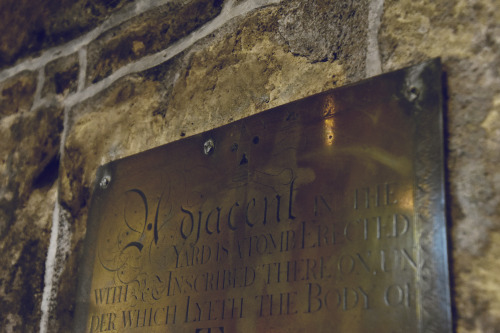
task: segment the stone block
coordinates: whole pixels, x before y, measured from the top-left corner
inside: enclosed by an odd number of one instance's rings
[[[30,110],[32,106],[37,85],[37,72],[24,71],[0,83],[0,119],[6,116],[21,112],[26,112]]]
[[[64,96],[77,91],[79,71],[79,62],[78,53],[71,54],[72,55],[55,60],[47,64],[45,68],[45,82],[42,91],[42,97],[53,94],[63,95]]]
[[[42,49],[62,44],[82,35],[104,21],[109,15],[118,10],[132,0],[114,0],[110,1],[98,0],[51,0],[35,3],[28,0],[7,0],[0,3],[0,41],[0,69],[4,68],[15,63],[19,60],[28,56],[38,55]]]
[[[4,237],[6,233],[16,221],[16,208],[22,207],[34,189],[43,187],[57,180],[59,147],[63,124],[63,109],[56,107],[47,107],[24,113],[9,116],[0,121],[0,238]]]
[[[368,1],[342,1],[333,3],[327,0],[316,0],[314,1],[293,1],[290,5],[285,7],[285,11],[279,20],[279,31],[289,46],[291,53],[307,57],[312,62],[317,62],[329,60],[335,60],[339,58],[349,59],[348,63],[352,66],[364,66],[367,22],[368,12]],[[363,67],[357,69],[363,74]]]
[[[222,0],[193,0],[186,2],[174,1],[138,16],[105,33],[89,45],[88,52],[89,57],[87,75],[87,84],[96,82],[108,76],[119,68],[146,55],[155,53],[166,48],[173,43],[198,28],[218,15],[222,9]]]

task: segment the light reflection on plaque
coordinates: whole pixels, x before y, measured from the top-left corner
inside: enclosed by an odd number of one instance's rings
[[[100,168],[90,211],[84,261],[80,281],[75,331],[82,332],[319,332],[445,332],[451,330],[444,209],[440,63],[436,60],[352,85],[306,98],[233,123],[211,131],[108,164]],[[103,186],[98,183],[104,177],[110,181]]]

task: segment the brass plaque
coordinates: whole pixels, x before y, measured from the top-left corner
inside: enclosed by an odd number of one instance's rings
[[[104,165],[99,169],[89,216],[85,253],[80,280],[75,329],[79,332],[184,332],[188,333],[285,332],[451,332],[451,324],[444,200],[442,98],[441,67],[438,59],[297,101],[195,136]]]

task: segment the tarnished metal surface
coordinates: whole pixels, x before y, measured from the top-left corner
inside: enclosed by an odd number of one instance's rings
[[[85,258],[79,289],[76,331],[171,332],[446,332],[451,330],[446,238],[444,215],[441,85],[440,62],[436,60],[353,85],[306,98],[189,138],[105,165],[99,170],[89,218]]]

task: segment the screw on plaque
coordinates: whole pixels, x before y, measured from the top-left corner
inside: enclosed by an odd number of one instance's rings
[[[215,144],[213,140],[214,139],[208,139],[204,144],[203,151],[204,149],[204,154],[207,155],[212,154],[215,149]]]
[[[100,186],[102,189],[106,189],[108,187],[111,180],[111,177],[109,176],[105,176],[101,179]]]
[[[413,86],[411,86],[408,92],[408,98],[410,102],[412,102],[416,100],[419,96],[419,91],[417,87]]]

